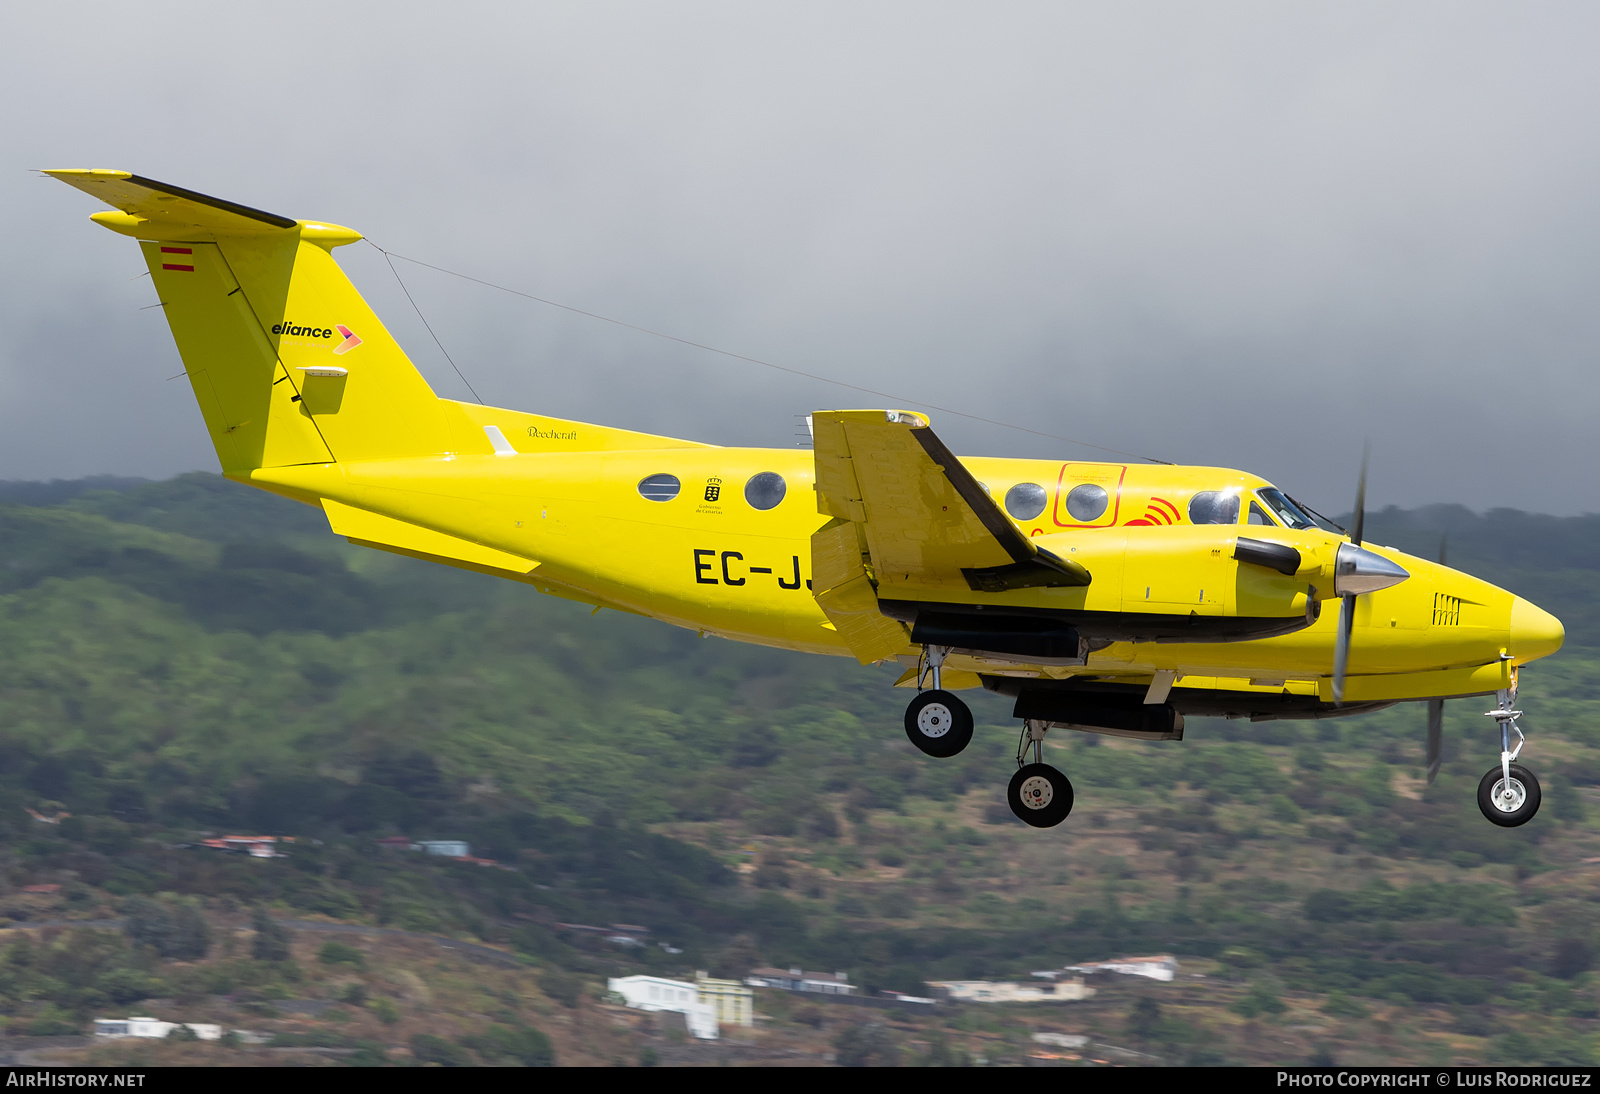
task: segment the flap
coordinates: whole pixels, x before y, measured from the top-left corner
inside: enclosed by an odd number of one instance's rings
[[[836,518],[811,536],[813,577],[811,583],[814,597],[832,625],[861,663],[868,664],[894,657],[910,647],[910,636],[903,624],[884,615],[879,611],[877,595],[866,569],[860,524]]]

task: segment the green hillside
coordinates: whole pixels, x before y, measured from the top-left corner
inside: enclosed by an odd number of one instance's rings
[[[92,919],[156,893],[222,918],[248,907],[483,940],[580,984],[639,969],[741,973],[758,962],[846,970],[867,987],[919,991],[926,978],[998,977],[1136,950],[1173,951],[1204,983],[1105,990],[1102,1003],[1020,1019],[980,1009],[893,1030],[907,1062],[938,1050],[1005,1059],[1015,1022],[1074,1023],[1167,1060],[1270,1062],[1316,1055],[1416,1063],[1592,1058],[1599,1019],[1590,968],[1599,924],[1593,786],[1599,785],[1600,555],[1588,548],[1600,520],[1441,508],[1371,514],[1367,538],[1433,557],[1447,532],[1450,562],[1531,598],[1567,623],[1569,648],[1523,674],[1529,762],[1546,785],[1545,811],[1527,828],[1501,832],[1479,818],[1471,794],[1498,751],[1480,700],[1448,704],[1445,772],[1432,788],[1420,784],[1424,712],[1414,705],[1324,723],[1192,721],[1186,742],[1148,745],[1059,732],[1048,750],[1079,787],[1079,808],[1061,829],[1034,832],[1011,819],[1000,798],[1016,736],[1007,700],[978,694],[975,744],[955,760],[928,760],[904,741],[892,671],[738,645],[542,596],[525,586],[348,546],[328,533],[320,512],[203,474],[161,482],[0,483],[0,913],[21,924],[45,915],[21,890],[43,881],[63,884],[50,916]],[[115,936],[102,966],[54,987],[0,972],[0,1009],[11,1031],[74,1027],[107,1006],[163,996],[120,969],[172,980],[148,944]],[[240,828],[301,838],[289,860],[254,862],[185,847],[202,836]],[[459,839],[516,870],[485,870],[379,853],[376,838]],[[620,949],[558,927],[559,923],[640,923],[673,948]],[[785,1015],[776,1024],[829,1042],[832,1019]],[[57,827],[34,822],[23,807],[73,814]]]

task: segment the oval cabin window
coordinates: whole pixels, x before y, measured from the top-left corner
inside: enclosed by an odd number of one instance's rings
[[[1240,504],[1239,494],[1232,491],[1205,491],[1195,494],[1189,503],[1188,512],[1190,521],[1194,524],[1211,524],[1230,525],[1238,523]]]
[[[1074,520],[1084,523],[1090,523],[1102,517],[1108,506],[1109,496],[1105,488],[1098,485],[1085,483],[1074,487],[1067,496],[1065,505],[1069,514]]]
[[[644,499],[659,502],[670,501],[677,497],[681,488],[680,480],[674,475],[662,473],[649,476],[639,482],[638,491]]]
[[[774,472],[763,472],[752,477],[747,483],[745,489],[745,498],[753,508],[764,511],[773,509],[782,501],[786,493],[786,483],[782,476]]]
[[[1030,521],[1038,517],[1044,510],[1047,499],[1046,490],[1036,483],[1020,483],[1010,488],[1005,495],[1004,504],[1006,511],[1017,521]]]

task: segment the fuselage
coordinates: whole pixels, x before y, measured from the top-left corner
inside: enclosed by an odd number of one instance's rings
[[[817,512],[812,455],[805,449],[715,447],[668,440],[670,446],[563,452],[562,447],[605,428],[462,405],[473,419],[498,426],[515,451],[260,469],[248,481],[310,500],[328,498],[538,563],[522,579],[548,592],[650,617],[710,635],[812,653],[846,655],[850,652],[811,596],[811,536],[828,520]],[[1292,529],[1265,499],[1271,484],[1233,469],[971,457],[962,460],[1027,536],[1084,562],[1095,578],[1087,587],[972,595],[989,604],[1096,613],[1167,610],[1199,617],[1246,613],[1239,582],[1207,580],[1206,555],[1182,550],[1187,539],[1220,532],[1324,542],[1344,538],[1324,528]],[[1367,545],[1411,574],[1400,585],[1358,597],[1351,657],[1352,699],[1402,699],[1490,691],[1506,671],[1560,648],[1562,625],[1542,610],[1476,577],[1386,547]],[[1188,680],[1223,677],[1241,686],[1315,694],[1327,691],[1338,614],[1316,606],[1313,621],[1274,637],[1243,641],[1112,641],[1072,671],[1133,678],[1169,670]],[[953,660],[952,669],[1060,676],[1066,669],[1014,659]],[[1101,511],[1070,510],[1068,495],[1086,483],[1105,493]],[[1188,554],[1200,560],[1185,567],[1170,561]]]

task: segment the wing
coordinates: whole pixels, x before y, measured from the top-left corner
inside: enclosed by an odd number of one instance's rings
[[[936,435],[925,417],[907,411],[823,411],[812,416],[819,511],[836,519],[813,536],[813,590],[819,604],[862,662],[880,660],[903,651],[910,641],[903,627],[877,612],[877,590],[886,583],[900,586],[903,595],[938,600],[940,591],[995,592],[1021,588],[1083,586],[1091,581],[1087,569],[1040,549],[1023,534]]]

